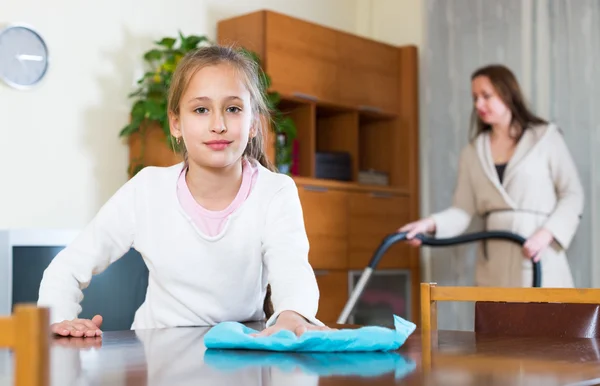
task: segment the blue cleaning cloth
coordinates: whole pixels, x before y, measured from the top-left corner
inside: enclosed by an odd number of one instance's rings
[[[394,315],[395,330],[377,326],[369,326],[356,329],[346,329],[327,331],[307,331],[298,337],[290,330],[282,330],[268,337],[253,337],[249,335],[258,332],[237,322],[222,322],[210,329],[204,337],[204,342],[207,349],[236,349],[278,351],[315,352],[361,352],[397,350],[416,329],[416,324],[405,320],[398,316]]]
[[[377,377],[393,372],[396,380],[400,379],[413,372],[416,368],[416,364],[411,360],[395,352],[308,353],[263,352],[259,351],[235,350],[212,350],[205,351],[204,363],[220,371],[227,372],[235,372],[249,368],[262,367],[277,368],[284,372],[289,373],[299,369],[305,374],[317,375],[321,377],[332,376],[346,376]]]

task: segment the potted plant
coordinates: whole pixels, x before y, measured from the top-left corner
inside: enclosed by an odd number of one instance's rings
[[[155,43],[156,47],[145,53],[143,57],[149,69],[136,83],[140,86],[128,96],[135,99],[130,112],[130,122],[121,130],[119,137],[128,139],[130,150],[128,173],[131,177],[146,166],[169,166],[182,161],[180,150],[170,133],[167,111],[167,102],[168,92],[173,73],[178,63],[188,52],[204,45],[213,44],[207,37],[193,35],[185,36],[180,32],[178,38],[166,37]],[[275,135],[275,157],[273,161],[281,173],[289,173],[291,161],[291,147],[296,135],[296,128],[292,119],[285,116],[278,108],[281,96],[276,92],[268,91],[271,85],[271,79],[262,69],[260,75],[262,89],[266,92],[268,106],[273,114],[271,128]],[[260,65],[260,58],[253,52],[241,48],[243,53],[249,56]]]

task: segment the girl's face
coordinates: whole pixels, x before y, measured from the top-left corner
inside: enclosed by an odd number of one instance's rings
[[[512,116],[510,109],[506,106],[498,94],[487,76],[479,76],[472,80],[472,90],[474,107],[480,119],[486,124],[493,125],[510,123]]]
[[[253,120],[250,94],[234,67],[227,64],[220,64],[202,68],[194,74],[180,100],[179,116],[170,115],[172,135],[177,138],[182,137],[188,153],[189,162],[202,167],[215,168],[222,168],[232,165],[240,159],[249,141],[257,132],[252,126]]]

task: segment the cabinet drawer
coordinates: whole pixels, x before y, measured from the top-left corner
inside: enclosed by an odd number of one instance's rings
[[[408,222],[409,214],[409,200],[405,197],[379,193],[350,193],[349,198],[349,235],[348,244],[349,251],[348,260],[350,269],[362,269],[366,267],[385,236],[396,231],[401,226]],[[388,249],[377,268],[409,268],[411,264],[409,246],[404,243],[397,243]]]
[[[314,269],[343,269],[347,267],[348,210],[347,193],[343,191],[330,190],[316,186],[305,185],[298,187],[304,215],[305,225],[310,245],[309,260]]]
[[[272,88],[283,94],[328,100],[336,100],[338,96],[338,76],[337,72],[338,60],[337,44],[338,34],[333,30],[276,13],[269,13],[267,17],[266,50],[266,69],[272,80]]]
[[[320,292],[319,309],[316,317],[324,323],[336,323],[348,299],[348,275],[347,271],[322,271],[316,270],[315,273]]]

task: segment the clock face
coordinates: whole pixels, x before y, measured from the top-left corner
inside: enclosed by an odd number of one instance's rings
[[[19,89],[26,89],[35,85],[40,82],[46,73],[48,66],[48,50],[44,41],[38,33],[28,27],[18,25],[9,27],[0,32],[0,78],[10,86]]]

